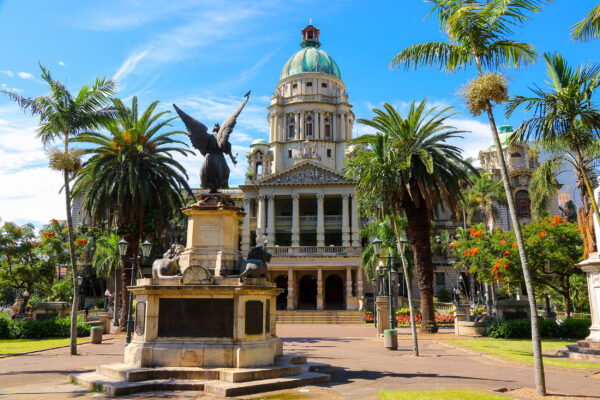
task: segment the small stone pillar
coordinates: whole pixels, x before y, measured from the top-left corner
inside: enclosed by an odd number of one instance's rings
[[[390,329],[389,322],[389,298],[386,296],[377,296],[376,300],[377,320],[377,336],[383,336],[385,330]]]
[[[589,301],[592,324],[590,328],[590,335],[585,340],[589,342],[600,342],[600,258],[597,253],[592,253],[588,259],[576,265],[586,273],[587,277]]]
[[[454,317],[455,325],[455,334],[459,336],[459,322],[461,321],[465,321],[466,316],[464,310],[459,303],[458,305],[455,305],[455,313]]]

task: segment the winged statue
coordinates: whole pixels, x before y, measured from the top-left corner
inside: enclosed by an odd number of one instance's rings
[[[228,166],[224,155],[228,154],[235,166],[237,162],[231,151],[231,146],[229,139],[236,123],[237,118],[249,99],[250,91],[245,94],[245,99],[239,107],[224,121],[222,125],[215,123],[213,130],[213,134],[208,134],[208,128],[202,123],[181,110],[174,103],[173,105],[180,118],[184,123],[188,132],[190,140],[193,146],[200,151],[205,158],[200,170],[201,188],[206,189],[210,189],[210,193],[217,193],[219,188],[228,188],[228,181],[230,170]]]

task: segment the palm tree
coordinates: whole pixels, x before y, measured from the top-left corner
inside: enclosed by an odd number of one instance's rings
[[[536,58],[536,53],[530,44],[509,39],[513,34],[512,28],[530,19],[528,14],[539,12],[544,0],[431,0],[433,6],[431,13],[436,12],[442,30],[448,37],[448,42],[429,42],[412,45],[398,53],[392,61],[391,65],[417,68],[423,66],[436,66],[449,72],[458,71],[474,64],[476,68],[478,78],[474,83],[492,82],[495,74],[484,74],[484,69],[496,70],[500,67],[518,67],[533,63]],[[510,216],[514,223],[514,229],[530,305],[536,391],[538,395],[546,395],[545,381],[537,318],[537,310],[529,266],[526,258],[522,232],[518,220],[510,186],[509,178],[493,112],[492,100],[498,103],[506,100],[507,89],[504,81],[500,80],[495,86],[483,91],[483,100],[477,107],[470,110],[477,115],[483,111],[487,113],[500,167],[501,175],[507,197]]]
[[[571,37],[573,41],[585,42],[591,39],[596,39],[600,34],[600,4],[596,5],[584,19],[571,27]]]
[[[184,190],[191,195],[191,190],[187,183],[187,175],[183,166],[173,159],[172,152],[187,156],[191,151],[177,145],[188,145],[172,136],[185,133],[178,131],[161,132],[174,118],[158,121],[167,111],[152,114],[159,102],[155,100],[142,114],[138,114],[138,98],[133,96],[131,109],[127,107],[118,99],[113,100],[118,111],[118,117],[105,125],[109,134],[89,133],[80,136],[76,141],[95,145],[95,147],[84,150],[84,154],[91,155],[77,175],[74,187],[74,194],[83,197],[82,209],[97,221],[105,221],[111,226],[117,225],[129,243],[128,258],[138,255],[139,242],[144,234],[145,218],[152,211],[162,216],[166,223],[175,211],[184,205]],[[122,289],[120,328],[125,329],[128,308],[129,292]],[[122,282],[124,288],[130,281],[130,268],[123,268]]]
[[[40,62],[41,78],[49,85],[50,95],[31,98],[23,97],[14,92],[4,90],[0,91],[16,102],[21,108],[29,111],[32,116],[38,116],[40,120],[38,136],[46,147],[62,140],[64,147],[64,152],[55,149],[50,152],[50,166],[63,173],[69,249],[73,280],[73,296],[70,333],[70,355],[77,355],[77,325],[78,295],[79,289],[77,279],[78,275],[75,251],[71,205],[72,199],[70,185],[70,180],[80,167],[79,152],[69,147],[70,140],[83,132],[97,128],[111,119],[114,114],[114,109],[108,105],[111,95],[115,93],[116,85],[111,79],[97,78],[93,85],[86,85],[81,88],[75,98],[63,83],[52,78],[50,72]]]
[[[600,85],[600,64],[593,64],[581,65],[574,70],[559,53],[550,54],[545,52],[544,57],[547,67],[547,75],[550,80],[545,91],[538,87],[532,90],[534,97],[515,96],[509,101],[506,111],[507,118],[511,116],[517,108],[523,105],[526,112],[533,111],[533,117],[524,121],[514,133],[515,138],[522,141],[531,139],[538,140],[549,145],[563,146],[567,150],[573,153],[575,160],[574,164],[586,187],[596,217],[600,220],[600,213],[593,195],[593,189],[585,166],[586,162],[586,151],[594,147],[600,135],[600,111],[592,101],[592,95]]]
[[[119,304],[119,300],[121,291],[120,256],[118,246],[119,236],[114,233],[101,236],[96,240],[96,245],[92,260],[92,266],[96,271],[98,275],[106,278],[113,277],[115,282],[113,316],[113,324],[118,326]]]
[[[486,225],[490,231],[496,227],[496,219],[498,215],[498,205],[507,205],[506,196],[502,182],[493,180],[489,173],[484,173],[477,177],[472,177],[472,184],[464,193],[464,207],[466,214],[468,224],[472,224],[479,211]]]
[[[434,316],[433,293],[433,271],[431,241],[431,221],[438,206],[454,209],[460,196],[460,184],[469,178],[461,168],[465,165],[460,149],[446,143],[450,139],[455,138],[460,131],[445,125],[445,121],[454,114],[448,114],[449,107],[437,112],[435,107],[425,112],[426,100],[418,104],[412,103],[405,119],[389,103],[384,105],[385,110],[374,109],[375,117],[370,120],[361,119],[357,121],[375,129],[377,134],[358,137],[351,143],[367,146],[371,150],[357,149],[356,156],[347,161],[346,169],[348,176],[357,180],[356,190],[363,204],[383,210],[383,214],[391,216],[392,224],[398,241],[403,234],[394,222],[400,217],[405,216],[407,221],[407,233],[412,247],[421,299],[422,322],[421,332],[437,332]]]

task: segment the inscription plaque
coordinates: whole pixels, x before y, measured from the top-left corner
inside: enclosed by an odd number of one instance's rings
[[[159,298],[158,337],[210,337],[229,338],[233,336],[234,303],[232,299],[186,298]]]
[[[262,301],[251,300],[246,302],[245,307],[245,333],[248,335],[259,334],[263,334],[263,305]]]
[[[265,331],[266,333],[270,333],[270,299],[267,299],[266,301],[265,320]]]
[[[138,334],[143,334],[145,329],[145,311],[146,305],[145,301],[141,301],[136,303],[135,316],[135,333]]]

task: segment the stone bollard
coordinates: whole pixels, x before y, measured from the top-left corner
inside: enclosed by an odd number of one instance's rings
[[[398,346],[397,331],[396,329],[388,329],[384,330],[384,347],[391,350],[397,350]]]
[[[101,344],[102,340],[102,336],[104,328],[101,326],[95,326],[91,328],[90,340],[92,344]]]

